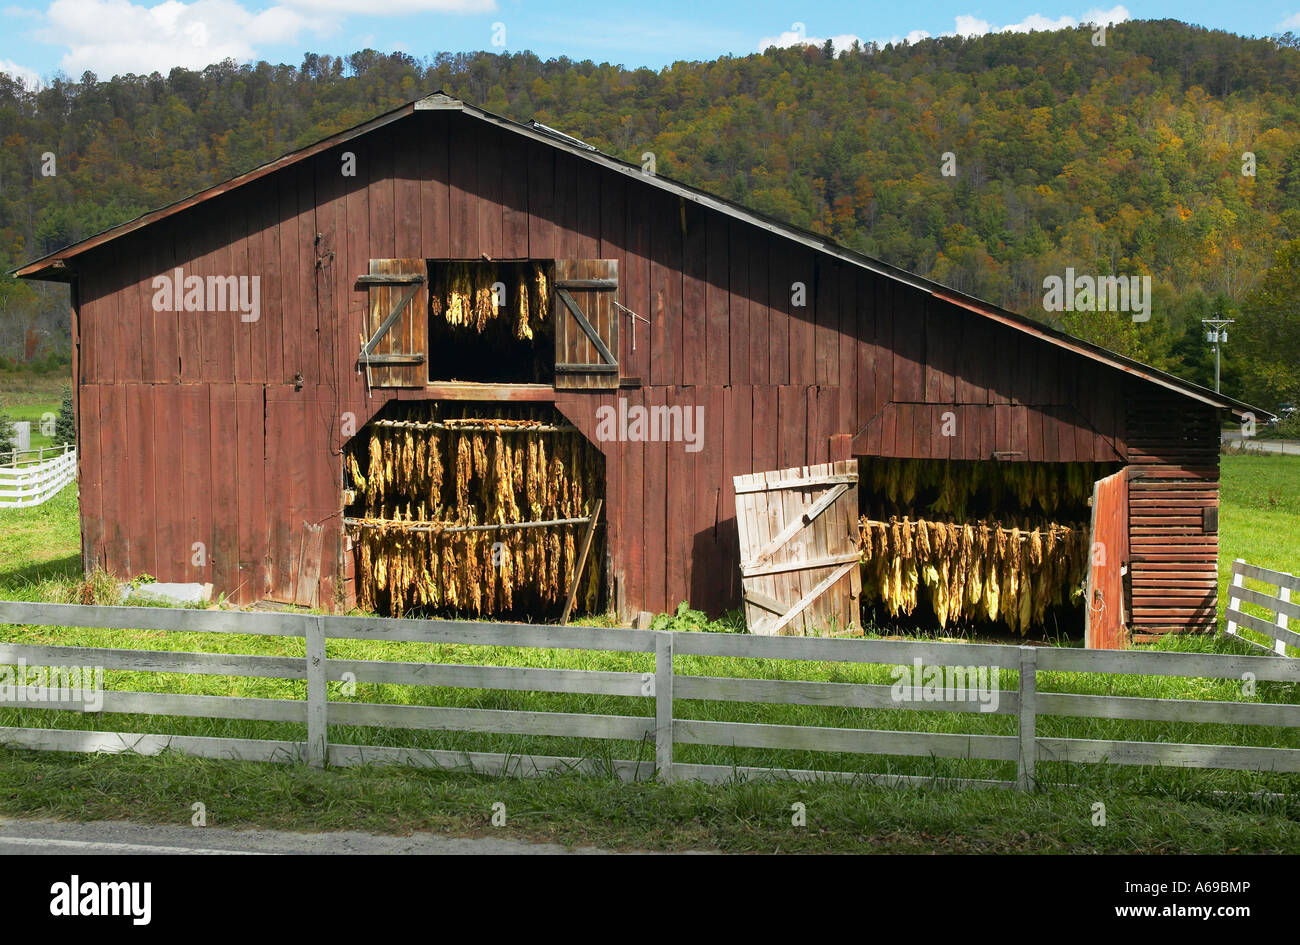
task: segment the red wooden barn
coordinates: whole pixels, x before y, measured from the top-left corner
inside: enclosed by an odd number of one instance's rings
[[[238,601],[310,599],[328,608],[353,602],[359,563],[346,529],[347,451],[376,418],[416,403],[535,406],[576,427],[603,455],[603,576],[599,603],[623,614],[671,609],[682,600],[715,613],[738,604],[740,592],[733,475],[849,459],[1022,464],[1123,473],[1099,510],[1114,532],[1116,576],[1123,570],[1124,623],[1138,635],[1212,627],[1215,605],[1218,428],[1224,412],[1248,406],[616,159],[539,124],[519,124],[437,93],[22,267],[19,276],[71,283],[84,565],[178,581],[209,581]],[[496,266],[553,281],[551,328],[506,350],[452,342],[429,298],[455,264]],[[601,417],[625,418],[639,407],[701,408],[696,442],[598,435]],[[187,305],[191,277],[207,286]]]

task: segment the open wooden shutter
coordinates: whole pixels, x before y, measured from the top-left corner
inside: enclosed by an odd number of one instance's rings
[[[858,544],[858,469],[856,460],[838,462],[734,477],[742,579],[747,629],[758,635],[811,635],[859,627],[861,584]]]
[[[617,260],[560,260],[556,261],[555,288],[556,389],[615,388],[619,387],[618,342],[618,316],[613,302],[618,288]]]
[[[1096,482],[1094,486],[1091,520],[1091,555],[1086,589],[1085,612],[1085,646],[1089,648],[1110,649],[1126,648],[1129,643],[1126,627],[1124,577],[1129,558],[1128,537],[1128,470],[1122,470]]]
[[[428,316],[427,266],[424,259],[371,259],[368,274],[358,277],[358,284],[366,286],[368,293],[366,330],[358,360],[361,370],[367,373],[370,386],[378,387],[424,387],[427,383],[426,375]]]

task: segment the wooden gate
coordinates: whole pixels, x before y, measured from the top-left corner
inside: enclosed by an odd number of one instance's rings
[[[858,461],[852,460],[734,477],[746,621],[749,632],[762,635],[815,635],[858,628],[861,585],[858,545]]]
[[[1126,623],[1124,577],[1129,559],[1128,536],[1128,470],[1121,471],[1097,481],[1094,486],[1091,521],[1091,559],[1088,574],[1085,604],[1085,646],[1089,648],[1110,649],[1126,648],[1129,644]]]

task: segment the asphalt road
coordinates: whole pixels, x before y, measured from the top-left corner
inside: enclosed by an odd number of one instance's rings
[[[266,855],[289,854],[330,855],[363,854],[474,855],[529,855],[604,854],[610,852],[590,847],[567,849],[559,844],[533,843],[489,836],[465,838],[423,833],[400,837],[351,832],[300,833],[269,830],[235,830],[216,827],[195,827],[148,825],[109,821],[78,823],[35,820],[0,819],[0,855]]]
[[[1300,455],[1300,442],[1293,440],[1261,439],[1252,437],[1244,437],[1238,433],[1225,433],[1221,436],[1224,442],[1231,442],[1244,450]]]

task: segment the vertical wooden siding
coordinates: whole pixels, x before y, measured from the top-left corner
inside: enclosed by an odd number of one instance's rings
[[[650,321],[619,315],[621,372],[641,385],[614,391],[560,392],[556,406],[594,440],[598,406],[703,408],[703,430],[698,453],[679,443],[598,443],[606,458],[609,546],[622,611],[669,608],[684,599],[715,613],[739,602],[733,475],[830,461],[830,437],[849,435],[858,454],[985,460],[1002,448],[1051,462],[1124,457],[1125,410],[1119,373],[960,308],[543,145],[458,114],[421,112],[90,252],[80,270],[78,390],[83,420],[83,526],[87,556],[127,574],[153,567],[161,580],[212,580],[242,601],[292,591],[304,522],[325,524],[322,602],[334,601],[331,577],[345,565],[339,520],[342,446],[391,399],[419,399],[421,390],[369,391],[354,364],[366,318],[366,292],[354,284],[373,258],[605,258],[619,261],[619,301]],[[176,265],[193,275],[254,273],[261,276],[261,318],[250,324],[229,313],[152,312],[151,279]],[[205,541],[214,558],[206,567],[191,564],[194,541]],[[956,437],[939,435],[948,408],[957,416]],[[356,177],[341,175],[345,152],[355,157]],[[1168,410],[1186,410],[1184,399],[1172,396]]]

